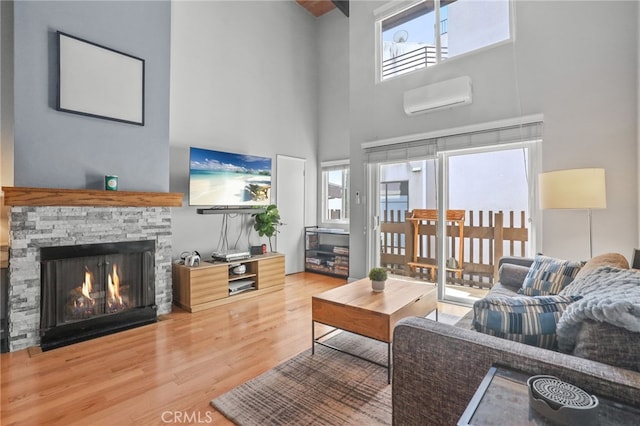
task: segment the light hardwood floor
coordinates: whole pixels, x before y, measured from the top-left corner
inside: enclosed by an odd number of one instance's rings
[[[31,349],[1,355],[1,425],[102,425],[231,424],[208,404],[211,399],[260,374],[310,347],[311,343],[311,295],[345,284],[344,280],[308,273],[287,275],[284,290],[253,299],[249,299],[191,314],[177,308],[154,324],[46,352]],[[440,311],[463,316],[469,308],[439,303]]]

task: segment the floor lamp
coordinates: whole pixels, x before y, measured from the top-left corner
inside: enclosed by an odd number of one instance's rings
[[[592,247],[592,209],[606,208],[606,195],[605,172],[604,168],[584,168],[563,170],[541,173],[539,179],[540,205],[542,209],[586,209],[588,213],[589,239],[589,256],[593,258]]]

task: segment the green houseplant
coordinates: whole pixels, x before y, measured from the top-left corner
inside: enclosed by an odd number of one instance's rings
[[[281,225],[279,212],[276,205],[272,204],[267,206],[263,212],[251,214],[254,219],[254,228],[258,233],[260,237],[264,236],[268,237],[270,251],[273,251],[272,242],[272,238],[278,231],[277,227]]]
[[[380,292],[384,290],[385,286],[385,282],[387,278],[387,272],[385,268],[379,267],[375,267],[370,270],[369,275],[368,275],[371,281],[373,291]]]

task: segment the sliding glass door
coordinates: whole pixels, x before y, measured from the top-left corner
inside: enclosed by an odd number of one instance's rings
[[[531,180],[530,144],[451,151],[441,154],[445,179],[444,200],[448,214],[446,226],[446,235],[443,254],[446,260],[446,274],[438,283],[443,287],[445,300],[468,303],[483,297],[497,280],[498,259],[504,255],[527,256],[529,252],[531,215],[530,196],[535,191],[534,184]]]
[[[532,202],[536,184],[529,177],[537,175],[534,162],[536,142],[524,142],[476,148],[444,150],[432,156],[395,161],[375,162],[368,165],[371,200],[370,206],[370,264],[384,266],[394,274],[437,283],[441,299],[467,304],[484,296],[496,281],[498,258],[504,255],[526,256],[530,254]]]
[[[379,256],[374,259],[374,263],[387,267],[391,272],[400,275],[411,275],[417,271],[419,276],[422,272],[422,268],[416,269],[407,263],[426,262],[430,264],[435,264],[436,254],[434,241],[436,235],[426,236],[420,240],[425,255],[418,255],[419,250],[414,250],[415,236],[413,232],[412,217],[413,212],[420,210],[429,209],[435,210],[437,206],[437,170],[438,162],[437,157],[407,161],[383,163],[373,166],[373,173],[377,178],[374,189],[377,193],[377,210],[372,216],[378,218],[374,227],[375,239],[377,243],[376,252]]]

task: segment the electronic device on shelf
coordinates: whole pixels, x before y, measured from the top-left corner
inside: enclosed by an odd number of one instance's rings
[[[183,252],[180,257],[181,259],[181,263],[187,266],[191,266],[191,267],[200,265],[201,257],[199,252],[198,251],[195,251],[191,252]]]
[[[189,266],[198,266],[200,265],[200,261],[201,259],[199,253],[195,250],[192,255],[188,256],[185,260],[185,264]]]
[[[236,275],[241,275],[246,273],[246,265],[242,264],[234,264],[230,265],[230,273]]]
[[[237,294],[241,292],[255,289],[255,282],[252,280],[237,280],[229,283],[229,294],[232,295]]]
[[[212,252],[212,258],[219,261],[230,262],[247,259],[251,258],[251,254],[247,251],[226,251],[222,252]]]

